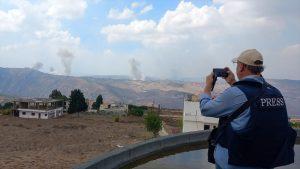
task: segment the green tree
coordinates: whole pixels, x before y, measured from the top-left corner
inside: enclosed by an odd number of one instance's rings
[[[2,106],[0,103],[0,114],[5,115],[7,115],[11,114],[13,106],[13,103],[11,102],[7,102]]]
[[[159,132],[162,128],[162,121],[158,114],[154,112],[148,112],[147,116],[145,118],[145,124],[147,131],[149,131],[153,133],[154,137],[157,137]]]
[[[103,99],[102,95],[98,95],[97,99],[96,97],[96,102],[93,103],[92,106],[93,109],[99,110],[100,107],[103,103]]]
[[[2,107],[2,109],[12,109],[13,105],[13,103],[11,102],[6,102]]]
[[[71,113],[76,113],[76,112],[78,113],[84,111],[86,111],[88,107],[88,105],[87,104],[84,96],[80,89],[76,89],[72,91],[71,92],[70,99],[69,110],[68,108],[68,113],[73,114]]]
[[[60,91],[56,89],[54,89],[53,91],[52,89],[51,95],[50,93],[49,98],[54,99],[58,99],[67,100],[68,98],[64,95],[62,95]]]

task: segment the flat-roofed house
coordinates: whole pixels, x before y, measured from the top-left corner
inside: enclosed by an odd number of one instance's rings
[[[45,98],[36,98],[32,99],[18,99],[13,101],[14,106],[13,107],[13,112],[14,116],[17,116],[23,118],[29,118],[44,119],[55,118],[63,115],[63,111],[64,101],[62,100],[51,99]]]
[[[100,110],[107,109],[108,109],[112,106],[110,105],[112,104],[108,103],[105,102],[100,105]]]

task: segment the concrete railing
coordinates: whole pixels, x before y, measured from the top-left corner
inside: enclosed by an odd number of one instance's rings
[[[121,168],[128,165],[132,163],[138,164],[140,160],[142,162],[148,161],[172,154],[196,149],[200,149],[207,148],[207,141],[210,131],[206,130],[207,131],[200,131],[184,133],[179,134],[170,136],[161,137],[153,139],[140,143],[132,145],[119,149],[115,150],[103,155],[96,158],[86,163],[74,168],[78,169],[114,169]],[[297,133],[297,144],[300,144],[300,131],[298,128]]]

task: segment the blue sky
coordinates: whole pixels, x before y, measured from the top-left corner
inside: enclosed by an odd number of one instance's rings
[[[31,67],[47,73],[56,74],[63,74],[80,76],[87,75],[128,75],[134,78],[143,78],[147,76],[172,79],[180,79],[184,77],[190,77],[196,79],[200,79],[210,72],[214,67],[223,67],[228,66],[234,69],[234,65],[229,61],[234,57],[238,56],[242,51],[251,48],[256,48],[263,54],[266,65],[266,70],[264,74],[267,78],[288,79],[300,79],[300,25],[299,21],[300,15],[300,1],[296,0],[279,1],[267,0],[262,1],[258,0],[245,1],[241,0],[187,0],[183,1],[177,0],[146,0],[140,1],[132,0],[20,0],[0,0],[0,67]]]

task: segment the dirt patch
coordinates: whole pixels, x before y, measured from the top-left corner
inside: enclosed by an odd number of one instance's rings
[[[118,145],[124,146],[143,141],[152,137],[151,133],[146,132],[143,122],[143,118],[139,117],[121,117],[119,122],[114,122],[112,116],[90,115],[80,115],[79,117],[70,115],[65,115],[64,117],[56,119],[41,120],[35,119],[25,119],[8,116],[0,116],[0,133],[0,168],[71,168],[95,157],[96,156],[117,148]]]
[[[58,129],[71,129],[76,130],[80,129],[84,129],[88,126],[84,125],[70,124],[66,124],[64,125],[54,125],[53,128]]]
[[[174,134],[181,133],[182,131],[180,124],[181,125],[180,121],[181,123],[181,118],[175,117],[162,117],[162,119],[165,125],[164,125],[166,132],[170,134]]]

